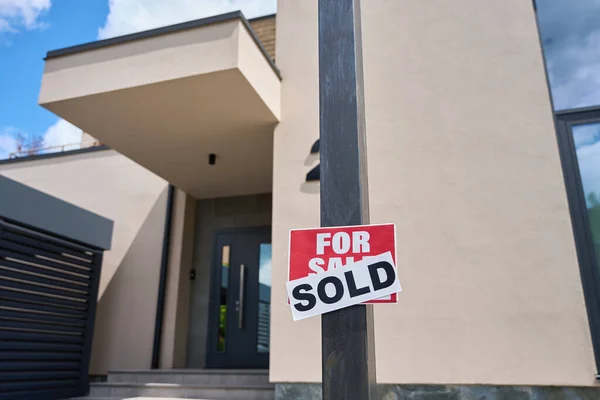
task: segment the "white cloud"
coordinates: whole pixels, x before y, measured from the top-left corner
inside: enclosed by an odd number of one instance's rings
[[[109,0],[109,13],[103,27],[99,29],[98,38],[102,39],[141,31],[234,11],[241,10],[246,18],[251,18],[271,14],[276,11],[276,0],[138,0]]]
[[[14,129],[10,128],[5,128],[0,134],[0,160],[9,158],[10,154],[17,151],[18,144],[16,138],[14,134]]]
[[[0,160],[5,159],[10,157],[11,153],[16,153],[17,157],[27,156],[28,149],[37,154],[41,154],[73,150],[81,148],[82,130],[76,127],[63,119],[59,119],[56,123],[52,125],[41,135],[32,135],[13,127],[8,127],[0,130]]]
[[[576,125],[573,129],[573,135],[575,146],[577,149],[594,143],[600,141],[600,124],[587,124],[585,125]]]
[[[39,21],[40,15],[50,9],[51,5],[51,0],[0,0],[0,33],[17,33],[20,29],[24,28],[28,30],[39,28],[45,25]]]
[[[57,146],[65,146],[64,150],[72,150],[80,148],[81,137],[82,135],[82,130],[62,119],[59,119],[56,123],[48,128],[43,135],[43,147],[45,148]],[[62,148],[49,149],[48,152],[63,151],[63,147]]]

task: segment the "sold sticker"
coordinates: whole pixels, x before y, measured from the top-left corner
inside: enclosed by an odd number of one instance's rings
[[[336,310],[401,291],[401,287],[390,251],[383,254],[366,258],[361,261],[336,268],[317,274],[313,274],[303,278],[286,282],[287,290],[291,303],[293,319],[295,321]]]

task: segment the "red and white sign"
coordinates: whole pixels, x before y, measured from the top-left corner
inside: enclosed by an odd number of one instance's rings
[[[393,261],[393,265],[396,265],[396,255],[395,224],[383,224],[379,225],[370,225],[290,230],[288,282],[316,274],[323,273],[327,271],[363,260],[363,258],[379,256],[390,251]],[[397,303],[397,292],[393,294],[365,302],[366,303]]]

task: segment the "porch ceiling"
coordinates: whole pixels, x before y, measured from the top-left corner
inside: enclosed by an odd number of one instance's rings
[[[279,119],[280,81],[277,70],[255,38],[246,21],[239,12],[220,16],[48,53],[39,99],[39,104],[197,198],[238,195],[271,191],[273,128]],[[210,166],[207,159],[211,153],[217,154],[216,165]]]

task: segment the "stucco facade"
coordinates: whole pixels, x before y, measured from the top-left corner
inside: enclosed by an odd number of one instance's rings
[[[595,380],[593,354],[545,76],[534,11],[530,3],[516,0],[500,2],[461,1],[461,7],[449,3],[376,0],[362,3],[365,95],[371,223],[396,223],[399,272],[404,289],[397,306],[382,305],[375,307],[377,378],[380,383],[414,383],[592,385]],[[318,31],[316,2],[279,1],[276,61],[286,77],[282,82],[282,121],[275,130],[273,199],[274,265],[285,265],[287,258],[287,233],[290,228],[319,226],[318,190],[303,182],[306,172],[317,162],[308,158],[312,143],[318,138]],[[271,380],[286,382],[320,382],[320,319],[292,322],[285,298],[286,268],[274,269]],[[304,40],[297,41],[297,32],[304,32]]]

